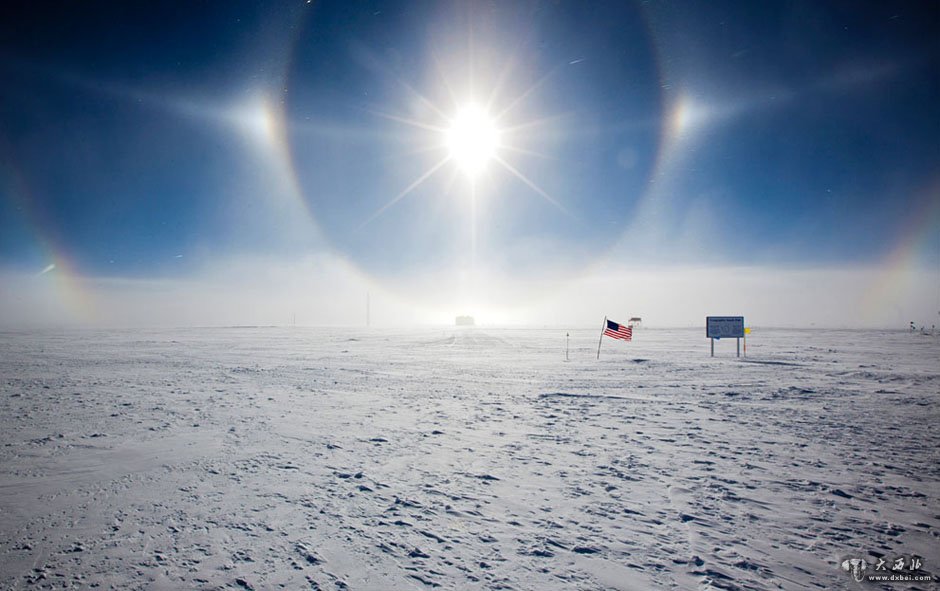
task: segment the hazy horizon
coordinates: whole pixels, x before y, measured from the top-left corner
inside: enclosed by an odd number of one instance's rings
[[[646,326],[671,327],[704,326],[705,315],[743,315],[750,326],[842,328],[908,328],[909,322],[928,328],[938,322],[929,316],[934,286],[915,272],[862,269],[763,269],[746,267],[650,269],[614,269],[608,264],[567,279],[513,281],[503,276],[455,277],[451,284],[435,287],[439,275],[430,274],[399,283],[375,281],[347,262],[325,257],[296,266],[251,260],[187,278],[124,279],[118,278],[77,278],[50,284],[45,275],[22,275],[0,290],[0,305],[6,312],[0,328],[62,327],[99,327],[106,328],[258,325],[365,326],[368,319],[373,327],[452,326],[456,315],[471,314],[479,325],[562,326],[592,326],[605,316],[623,322],[634,316],[642,317]]]

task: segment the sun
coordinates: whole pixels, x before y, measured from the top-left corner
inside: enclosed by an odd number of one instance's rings
[[[434,134],[435,140],[429,143],[428,148],[433,151],[445,151],[444,155],[361,223],[358,229],[362,229],[412,193],[449,164],[454,164],[451,182],[461,171],[470,181],[471,194],[476,195],[476,180],[492,162],[516,178],[567,217],[572,215],[563,204],[539,186],[511,162],[507,154],[516,153],[543,156],[537,152],[526,150],[505,139],[513,137],[518,138],[520,130],[542,124],[544,120],[537,120],[505,127],[496,125],[532,91],[534,87],[522,93],[494,116],[485,108],[476,103],[468,101],[450,117],[432,101],[403,82],[405,87],[436,115],[434,122],[420,120],[374,110],[373,114]],[[492,96],[486,105],[491,106],[494,100]]]
[[[484,170],[488,162],[497,157],[497,152],[500,145],[500,134],[492,118],[482,109],[476,105],[470,104],[459,110],[456,116],[451,120],[449,128],[445,130],[445,139],[450,157],[467,176],[474,178]]]

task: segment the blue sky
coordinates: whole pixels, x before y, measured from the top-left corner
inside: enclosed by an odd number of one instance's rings
[[[365,274],[391,283],[414,274],[484,268],[523,278],[583,268],[609,258],[651,265],[879,266],[899,252],[932,273],[940,267],[940,75],[940,11],[935,3],[781,2],[234,2],[140,4],[91,2],[48,9],[29,3],[5,3],[0,18],[0,268],[36,273],[65,259],[76,276],[118,279],[190,278],[229,259],[252,257],[297,260],[329,252]],[[482,106],[494,119],[501,145],[480,174],[470,179],[449,156],[445,135],[453,119],[468,103]]]

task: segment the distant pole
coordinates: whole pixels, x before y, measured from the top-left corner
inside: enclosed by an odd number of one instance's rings
[[[605,316],[602,326],[602,329],[600,334],[597,354],[597,358],[599,361],[599,356],[601,345],[602,340],[604,333],[604,329],[606,328],[607,324],[607,317]]]
[[[570,333],[566,332],[566,361],[569,361],[569,341]]]
[[[746,350],[747,352],[746,345],[746,336],[748,332],[749,329],[747,329],[746,331],[745,329],[744,337],[743,350],[744,356],[746,359]]]
[[[711,344],[711,357],[714,357],[714,337],[710,338]]]
[[[741,351],[741,340],[740,338],[736,338],[736,349],[737,347],[736,353],[736,357],[740,357]]]
[[[370,328],[370,292],[367,291],[366,298],[366,326]]]

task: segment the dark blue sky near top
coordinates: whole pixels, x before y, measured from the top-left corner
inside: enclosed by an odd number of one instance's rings
[[[333,248],[373,274],[391,276],[413,270],[487,265],[518,271],[584,266],[614,247],[616,256],[668,263],[876,264],[908,241],[922,262],[940,264],[937,199],[940,182],[940,8],[933,2],[495,2],[237,2],[5,4],[0,9],[0,266],[37,270],[47,266],[50,249],[72,260],[77,270],[88,275],[139,276],[185,274],[194,262],[254,253],[288,257]],[[475,208],[471,206],[471,182],[448,162],[390,207],[381,209],[447,155],[439,130],[462,104],[472,100],[504,114],[498,123],[507,147],[498,153],[516,173],[493,161],[475,184]],[[275,156],[264,157],[226,113],[259,97],[283,117]],[[297,197],[319,228],[308,232],[268,196],[270,175],[256,174],[274,159],[296,180]],[[679,106],[695,105],[685,127],[676,125]]]

